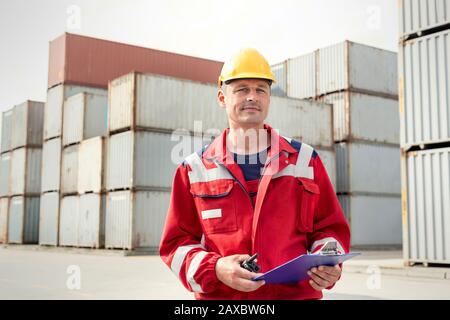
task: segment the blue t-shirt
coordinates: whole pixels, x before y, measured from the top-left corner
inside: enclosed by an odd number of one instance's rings
[[[240,167],[242,171],[246,181],[259,180],[261,176],[262,169],[265,164],[267,156],[267,149],[258,153],[249,155],[232,153],[234,160]]]

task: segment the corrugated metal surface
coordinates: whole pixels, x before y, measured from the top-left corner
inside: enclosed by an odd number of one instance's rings
[[[287,60],[287,84],[286,84],[288,96],[296,98],[310,98],[316,96],[316,80],[317,75],[316,66],[316,51],[311,53]]]
[[[106,160],[107,156],[106,149],[106,139],[102,137],[95,137],[93,138],[82,141],[79,147],[78,180],[78,193],[81,194],[90,191],[98,193],[104,190],[106,177]]]
[[[402,243],[401,210],[401,197],[387,197],[371,195],[338,195],[342,208],[349,222],[351,230],[351,246],[399,245]]]
[[[14,107],[13,116],[12,140],[11,145],[12,149],[27,146],[31,146],[38,147],[42,146],[43,138],[43,132],[44,110],[45,104],[41,102],[27,101]]]
[[[383,94],[396,96],[398,92],[397,75],[397,54],[393,52],[372,47],[356,43],[346,41],[341,43],[320,49],[318,54],[317,85],[317,95],[327,94],[340,90],[344,90],[351,89],[355,91],[369,92],[379,94]]]
[[[67,147],[63,149],[62,154],[62,162],[61,167],[62,165],[61,176],[61,188],[62,194],[66,194],[77,193],[78,187],[78,172],[79,150],[79,145],[73,145]]]
[[[109,81],[133,70],[143,72],[160,74],[174,77],[215,84],[220,73],[223,63],[221,62],[167,52],[99,39],[66,33],[50,42],[49,57],[48,88],[61,83],[83,84],[90,86],[107,87]]]
[[[277,95],[284,96],[287,94],[287,77],[286,62],[282,62],[271,66],[271,69],[275,77],[276,81],[272,86],[271,90],[271,94],[273,95]]]
[[[108,192],[106,212],[105,247],[110,248],[135,249],[138,248],[158,248],[170,200],[170,192],[141,191],[133,192],[131,191]]]
[[[84,93],[80,93],[70,97],[64,102],[64,106],[63,141],[63,145],[67,145],[80,142],[86,139],[97,136],[105,136],[107,133],[107,97],[104,95],[97,95]]]
[[[404,230],[406,231],[405,244],[407,259],[412,262],[450,263],[450,152],[450,148],[444,148],[408,153],[406,160],[406,186],[407,190],[406,209],[406,217],[404,217]]]
[[[59,230],[59,245],[64,246],[77,246],[78,231],[79,211],[79,196],[66,196],[61,199],[60,219]]]
[[[7,196],[11,195],[10,173],[11,175],[11,152],[8,152],[6,153],[1,154],[0,159],[0,197]]]
[[[131,131],[121,133],[110,136],[108,141],[107,190],[114,190],[128,188],[134,188],[143,189],[153,187],[171,187],[173,178],[176,168],[183,160],[187,156],[202,147],[202,140],[200,137],[182,136],[178,136],[178,140],[172,141],[171,135],[163,133],[140,131],[135,132]]]
[[[333,104],[334,137],[334,141],[364,140],[383,143],[388,143],[399,144],[399,123],[398,100],[391,99],[370,95],[346,91],[327,95],[321,97],[320,101]]]
[[[13,121],[13,109],[12,109],[2,113],[2,128],[1,133],[2,131],[1,138],[1,153],[3,153],[11,150],[12,135]]]
[[[7,197],[2,197],[4,198],[0,198],[0,243],[5,243],[7,242],[8,220],[9,202],[9,198]]]
[[[316,150],[326,169],[328,175],[332,183],[335,190],[336,190],[336,154],[334,150],[335,149],[331,150]]]
[[[40,211],[39,230],[39,245],[51,245],[55,246],[58,245],[59,219],[60,197],[59,192],[51,192],[49,193],[45,193],[41,195]]]
[[[44,118],[44,140],[47,140],[51,138],[62,136],[63,112],[63,108],[64,102],[67,98],[79,93],[84,92],[102,95],[106,95],[107,94],[106,90],[92,87],[69,85],[58,85],[48,90],[47,95],[47,100],[45,105]]]
[[[399,147],[389,145],[375,144],[369,144],[357,142],[351,143],[340,143],[336,144],[337,182],[337,192],[355,192],[376,193],[394,195],[400,196],[401,191],[400,182],[400,151]]]
[[[269,110],[269,114],[266,120],[273,128],[278,129],[281,134],[290,137],[295,137],[306,143],[318,148],[323,147],[328,148],[333,147],[333,132],[332,127],[333,123],[332,106],[327,104],[303,100],[279,97],[272,96]]]
[[[41,171],[42,149],[38,148],[19,148],[11,151],[11,174],[10,178],[11,188],[11,195],[40,194],[41,186]]]
[[[18,243],[33,244],[38,242],[39,222],[39,217],[40,197],[27,197],[19,196],[17,197],[12,197],[10,201],[9,212],[8,237],[8,243]]]
[[[398,1],[399,7],[399,14],[400,36],[404,36],[426,30],[435,27],[450,23],[450,3],[446,0],[404,0]]]
[[[61,165],[61,139],[57,138],[47,141],[45,141],[43,145],[42,156],[42,167],[41,190],[42,192],[55,191],[59,191],[60,187]]]
[[[411,145],[445,141],[450,141],[450,55],[450,30],[406,42],[399,47],[400,74],[400,83],[401,87],[400,102],[401,136],[401,144],[406,147]]]
[[[84,194],[79,197],[79,210],[78,233],[77,246],[83,247],[100,248],[104,246],[105,230],[106,195],[94,193],[87,194]]]

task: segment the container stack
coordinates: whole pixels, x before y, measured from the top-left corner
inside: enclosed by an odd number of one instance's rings
[[[40,102],[27,101],[3,113],[2,139],[0,179],[1,183],[0,194],[0,242],[6,243],[27,244],[37,243],[38,239],[41,174],[42,146],[43,124],[44,104]]]
[[[403,244],[404,260],[406,264],[421,263],[425,265],[431,263],[450,264],[450,98],[449,94],[450,82],[450,2],[442,0],[427,0],[419,1],[405,0],[400,3],[399,77],[401,141]]]
[[[397,246],[401,244],[401,216],[399,151],[397,77],[397,58],[395,53],[348,41],[345,41],[281,63],[273,66],[278,85],[273,91],[286,96],[319,101],[333,104],[333,138],[336,150],[337,183],[336,188],[337,194],[351,227],[352,235],[352,246]]]

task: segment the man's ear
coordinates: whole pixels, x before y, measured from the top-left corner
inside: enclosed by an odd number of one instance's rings
[[[225,95],[222,89],[219,89],[218,92],[217,97],[219,105],[224,108],[226,107],[225,100]]]

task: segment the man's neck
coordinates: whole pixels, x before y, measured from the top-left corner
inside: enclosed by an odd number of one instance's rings
[[[270,137],[268,131],[264,129],[263,123],[259,125],[251,126],[247,127],[237,126],[230,125],[230,129],[227,138],[227,147],[231,152],[239,154],[255,154],[267,149],[270,145]]]

